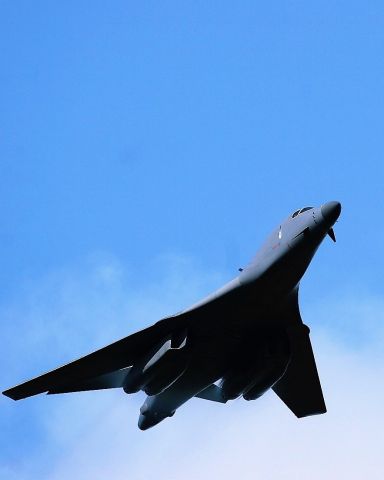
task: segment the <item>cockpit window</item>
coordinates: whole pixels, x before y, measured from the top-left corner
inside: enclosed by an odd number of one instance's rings
[[[313,209],[315,207],[305,207],[301,209],[296,211],[292,214],[292,218],[293,218],[302,213],[309,210]]]
[[[309,210],[313,209],[315,207],[305,207],[301,209],[300,212],[301,213],[302,213]]]

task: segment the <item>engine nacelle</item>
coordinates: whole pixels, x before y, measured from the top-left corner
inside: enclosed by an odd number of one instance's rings
[[[152,374],[151,377],[143,389],[148,396],[157,395],[174,383],[186,370],[188,363],[188,359],[184,352],[176,351],[174,349],[168,351],[157,364],[155,370]]]
[[[262,395],[267,390],[283,375],[287,367],[289,360],[289,346],[285,337],[281,337],[268,342],[258,347],[254,358],[250,358],[244,359],[225,374],[220,385],[225,399],[230,400],[243,395],[245,399],[250,400]]]
[[[185,345],[186,343],[186,335],[185,331],[182,338],[179,334],[176,339],[170,338],[165,339],[161,346],[158,345],[139,360],[132,367],[126,378],[125,383],[123,388],[126,393],[134,393],[140,390],[150,391],[150,396],[159,393],[172,383],[185,371],[187,364],[187,358]]]
[[[223,396],[227,400],[232,400],[239,397],[246,389],[252,382],[256,374],[262,366],[258,365],[257,367],[253,366],[250,368],[236,368],[227,373],[223,378],[220,384]]]
[[[243,398],[248,401],[257,399],[261,396],[279,380],[284,374],[287,368],[289,362],[285,360],[281,359],[280,361],[275,361],[271,363],[261,372],[257,375],[253,381],[245,390],[243,394]]]

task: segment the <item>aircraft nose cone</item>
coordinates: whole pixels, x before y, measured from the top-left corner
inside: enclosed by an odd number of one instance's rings
[[[340,202],[335,201],[331,201],[324,204],[321,208],[321,212],[324,219],[327,223],[331,226],[335,223],[339,216],[341,212],[341,206]]]

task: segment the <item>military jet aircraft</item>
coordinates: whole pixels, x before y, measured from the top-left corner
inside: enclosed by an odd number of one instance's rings
[[[333,226],[341,212],[341,203],[333,201],[318,207],[307,207],[299,209],[278,225],[252,260],[237,277],[203,300],[178,314],[162,319],[153,325],[72,362],[3,392],[8,397],[17,400],[45,392],[52,394],[114,388],[121,388],[128,394],[143,390],[148,396],[140,410],[138,427],[145,430],[172,416],[179,407],[193,397],[224,403],[241,396],[246,400],[255,400],[271,388],[297,417],[326,413],[326,409],[309,337],[309,328],[302,322],[298,302],[299,284],[317,249],[327,234],[335,241]]]

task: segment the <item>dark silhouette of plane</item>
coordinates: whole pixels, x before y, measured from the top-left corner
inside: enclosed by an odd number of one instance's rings
[[[177,408],[194,396],[223,403],[241,396],[246,400],[255,400],[271,388],[297,417],[325,413],[326,409],[309,337],[309,328],[302,322],[298,302],[299,284],[317,249],[327,234],[335,241],[333,226],[341,212],[341,203],[333,201],[318,207],[306,207],[296,211],[281,223],[268,238],[249,265],[242,269],[237,277],[197,304],[173,316],[163,319],[151,326],[70,363],[3,392],[7,396],[15,400],[46,392],[50,394],[121,387],[127,394],[143,390],[148,396],[140,410],[139,428],[145,430],[174,414]]]

